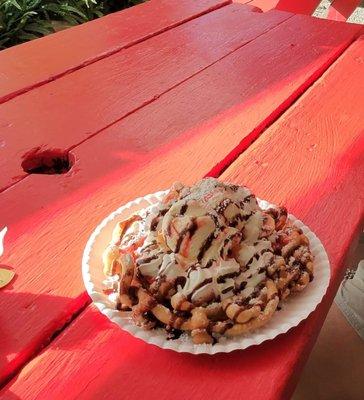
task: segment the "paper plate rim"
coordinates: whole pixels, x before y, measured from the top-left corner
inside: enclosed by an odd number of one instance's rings
[[[295,327],[312,313],[322,301],[329,285],[331,273],[329,260],[325,248],[319,239],[311,229],[293,215],[289,214],[289,218],[306,234],[310,241],[310,246],[315,258],[315,279],[305,290],[292,298],[285,305],[290,303],[292,308],[294,303],[313,285],[317,282],[317,266],[320,265],[319,275],[320,285],[315,288],[315,298],[305,310],[301,310],[300,314],[290,317],[288,321],[276,328],[267,329],[274,321],[277,311],[268,324],[257,330],[246,335],[233,338],[225,338],[214,345],[194,345],[191,340],[185,341],[179,340],[166,340],[165,335],[157,330],[147,331],[137,326],[121,312],[110,306],[109,302],[103,292],[96,290],[91,273],[90,259],[93,247],[103,229],[118,216],[132,207],[138,207],[141,203],[156,204],[168,191],[158,191],[158,192],[137,198],[123,205],[104,218],[91,234],[84,249],[82,260],[82,275],[87,292],[98,309],[113,322],[134,336],[146,342],[164,349],[168,349],[180,352],[187,352],[193,354],[207,354],[226,353],[236,350],[242,350],[254,345],[258,345],[266,341],[271,340]],[[274,206],[267,201],[258,199],[259,205],[264,209]],[[303,300],[308,300],[307,294]],[[100,268],[102,267],[100,254]],[[143,206],[140,210],[147,207]]]

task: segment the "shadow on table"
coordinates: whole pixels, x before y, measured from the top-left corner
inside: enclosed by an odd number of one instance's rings
[[[143,342],[118,328],[99,313],[89,308],[68,328],[66,333],[59,336],[34,360],[29,363],[17,380],[7,387],[4,393],[35,393],[37,399],[47,399],[44,395],[52,387],[53,400],[62,399],[62,393],[67,393],[69,399],[127,398],[131,400],[145,398],[145,390],[153,391],[163,398],[170,398],[174,392],[174,399],[194,398],[195,391],[208,394],[212,398],[242,398],[241,388],[245,386],[244,398],[253,398],[257,388],[250,383],[252,378],[257,385],[264,385],[267,399],[281,393],[283,398],[287,394],[286,379],[292,380],[291,374],[286,373],[291,370],[292,375],[298,367],[285,365],[291,358],[284,355],[289,353],[292,336],[296,334],[296,329],[269,342],[245,350],[211,356],[205,355],[196,356],[189,354],[182,354],[167,350],[163,350]],[[282,356],[282,365],[277,366],[275,356],[278,351]],[[311,335],[311,342],[316,334],[306,329],[304,335]],[[276,375],[278,381],[271,385],[266,380],[272,381]],[[286,371],[284,378],[281,370]],[[314,320],[317,316],[309,317]]]
[[[0,306],[0,387],[7,382],[12,382],[18,378],[14,374],[22,373],[28,369],[27,364],[44,352],[52,341],[56,340],[63,335],[63,331],[72,325],[74,319],[78,319],[90,301],[88,295],[84,293],[76,298],[68,298],[50,294],[37,294],[17,292],[11,292],[16,284],[16,280],[0,291],[0,305],[7,303],[6,307]],[[92,338],[92,332],[89,337],[73,342],[71,346],[80,346],[82,341]],[[38,319],[30,319],[26,317],[29,312],[36,314]],[[58,317],[51,319],[47,318],[50,313]],[[3,399],[2,394],[0,390],[0,398]]]

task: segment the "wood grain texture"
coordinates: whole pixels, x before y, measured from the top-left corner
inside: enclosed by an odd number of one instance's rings
[[[164,31],[172,28],[198,16],[216,9],[231,2],[227,0],[152,0],[145,3],[120,12],[114,13],[100,19],[65,30],[38,40],[4,50],[0,54],[1,73],[0,78],[0,103],[16,95],[97,60],[107,56]]]
[[[176,178],[189,183],[209,172],[217,175],[238,154],[328,66],[352,39],[358,30],[352,26],[336,29],[337,24],[308,18],[303,16],[296,16],[259,38],[107,129],[101,134],[73,149],[71,153],[75,161],[72,169],[65,175],[32,175],[2,193],[0,199],[0,220],[9,230],[5,239],[5,253],[0,262],[16,269],[17,276],[11,285],[0,292],[2,331],[0,339],[0,364],[1,378],[5,379],[22,364],[59,328],[89,300],[84,291],[79,267],[84,244],[95,226],[102,218],[123,203],[133,198],[169,186]],[[295,35],[299,24],[301,33]]]
[[[16,378],[1,393],[3,399],[47,399],[50,392],[55,400],[62,399],[66,391],[68,399],[112,399],[116,398],[141,399],[147,392],[149,398],[170,399],[172,391],[174,399],[288,399],[293,390],[298,373],[309,353],[344,271],[344,258],[364,217],[364,189],[362,183],[364,172],[364,136],[361,107],[364,100],[364,85],[362,79],[364,41],[359,41],[350,48],[311,89],[231,165],[220,178],[233,182],[250,186],[256,194],[276,203],[283,203],[317,233],[327,249],[331,261],[332,277],[329,291],[322,304],[308,319],[286,334],[266,343],[240,352],[210,356],[192,356],[159,349],[134,338],[111,323],[91,306],[42,353],[28,364]]]
[[[329,8],[328,17],[326,18],[338,21],[346,21],[354,11],[360,4],[362,0],[334,0],[331,4]]]
[[[132,47],[17,97],[1,105],[0,110],[1,131],[0,168],[4,172],[0,177],[0,189],[13,184],[26,175],[21,167],[22,157],[31,150],[40,148],[44,150],[59,148],[65,150],[71,148],[140,107],[156,99],[162,94],[270,29],[290,17],[289,13],[275,12],[264,14],[251,12],[249,7],[239,4],[232,4],[149,39]],[[355,31],[348,29],[340,36],[346,40]]]

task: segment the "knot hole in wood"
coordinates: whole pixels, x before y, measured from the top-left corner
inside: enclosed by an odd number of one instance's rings
[[[29,174],[63,174],[68,172],[71,168],[74,162],[74,158],[72,154],[67,151],[59,149],[48,149],[46,150],[39,147],[31,150],[23,155],[21,165],[24,171]]]

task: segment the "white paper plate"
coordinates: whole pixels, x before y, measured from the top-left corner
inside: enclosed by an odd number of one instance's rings
[[[84,283],[88,293],[99,310],[115,323],[136,337],[162,348],[169,349],[179,352],[188,352],[194,354],[228,352],[239,349],[243,349],[270,340],[296,326],[313,312],[321,301],[326,292],[330,278],[330,266],[327,254],[322,244],[315,234],[306,226],[292,215],[288,217],[294,221],[295,225],[301,228],[310,241],[311,250],[315,258],[314,265],[314,280],[307,286],[303,292],[291,297],[284,304],[282,309],[276,312],[268,323],[258,330],[243,336],[231,338],[223,338],[214,345],[194,345],[189,336],[185,335],[178,339],[167,341],[165,332],[161,329],[146,331],[136,326],[130,318],[128,312],[122,312],[115,309],[115,305],[103,291],[102,283],[105,278],[102,271],[102,263],[101,256],[103,251],[111,240],[111,234],[116,222],[125,219],[133,213],[159,202],[167,191],[162,191],[133,200],[112,213],[100,223],[90,237],[85,248],[82,261],[82,270]],[[270,203],[259,200],[259,205],[264,209],[271,207]]]

